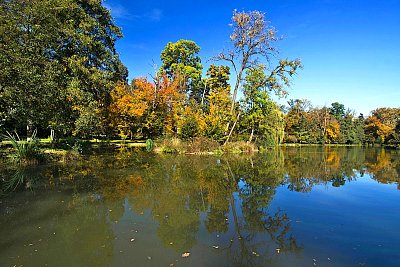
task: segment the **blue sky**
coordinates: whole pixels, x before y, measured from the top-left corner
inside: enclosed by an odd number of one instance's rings
[[[203,61],[204,72],[212,62],[207,60],[229,46],[229,36],[232,30],[229,26],[233,10],[244,11],[258,10],[266,13],[266,17],[284,38],[278,45],[281,57],[291,59],[300,58],[305,66],[294,79],[287,99],[279,100],[282,105],[291,98],[309,99],[314,106],[329,105],[333,102],[337,101],[354,110],[367,116],[370,111],[378,107],[400,107],[400,0],[259,0],[169,1],[139,1],[107,0],[103,3],[111,10],[117,24],[122,28],[124,36],[117,44],[117,49],[124,64],[128,67],[130,79],[141,76],[147,76],[153,72],[153,64],[160,66],[160,53],[168,42],[175,42],[180,39],[194,40],[201,48],[200,55]]]

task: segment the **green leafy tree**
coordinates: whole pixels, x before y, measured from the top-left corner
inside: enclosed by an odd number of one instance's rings
[[[283,139],[284,129],[284,125],[283,114],[277,104],[270,99],[268,92],[269,88],[268,84],[264,81],[268,79],[264,71],[265,67],[261,65],[257,68],[254,68],[247,71],[245,81],[243,88],[244,93],[244,97],[242,101],[243,116],[242,121],[242,127],[250,131],[249,142],[253,140],[254,135],[258,136],[259,141],[264,145],[271,146],[281,143]]]
[[[329,109],[330,114],[338,120],[341,120],[345,115],[345,107],[344,105],[337,102],[333,102],[335,103],[332,103],[330,108]]]
[[[161,53],[162,67],[162,71],[165,71],[167,75],[170,79],[180,79],[180,83],[181,87],[185,88],[188,95],[200,102],[201,100],[203,90],[200,83],[201,79],[202,71],[201,59],[198,55],[200,48],[194,41],[188,40],[180,40],[174,43],[169,42]]]
[[[120,29],[115,25],[109,11],[103,7],[101,0],[64,0],[60,1],[50,0],[15,0],[13,1],[3,1],[0,7],[0,18],[2,26],[0,32],[0,67],[3,71],[0,75],[0,103],[8,103],[1,107],[1,121],[10,122],[14,121],[22,125],[41,125],[44,129],[49,125],[57,125],[62,127],[61,131],[65,133],[83,133],[88,136],[94,128],[98,128],[98,121],[90,117],[94,110],[97,118],[100,112],[102,117],[107,117],[106,108],[110,99],[109,94],[116,81],[126,79],[127,71],[120,61],[115,50],[115,41],[122,36]]]

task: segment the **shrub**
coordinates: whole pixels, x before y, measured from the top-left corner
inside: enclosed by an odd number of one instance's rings
[[[209,139],[205,137],[196,137],[192,139],[188,146],[187,152],[192,153],[197,153],[212,152],[218,149],[219,147],[219,143],[213,140]]]
[[[297,136],[292,135],[288,135],[285,139],[285,143],[297,143],[298,141],[296,137]]]
[[[236,142],[229,142],[222,147],[222,148],[224,152],[233,153],[240,153],[244,152],[248,153],[252,152],[257,151],[257,147],[252,143],[247,142],[243,141],[238,141]]]
[[[90,144],[89,142],[73,137],[69,137],[62,139],[58,139],[55,145],[56,149],[57,148],[68,150],[72,150],[74,153],[81,154],[86,152],[89,150]]]
[[[187,144],[180,139],[178,138],[167,138],[157,141],[156,148],[157,151],[160,151],[166,153],[184,153],[187,149]]]
[[[36,164],[44,160],[44,156],[41,152],[39,148],[39,142],[36,138],[36,129],[32,136],[32,138],[27,141],[22,141],[17,133],[15,131],[15,136],[7,131],[7,135],[3,136],[5,140],[9,141],[14,148],[14,152],[11,156],[13,160],[19,163],[24,164]]]
[[[186,119],[182,126],[180,134],[181,138],[186,140],[196,136],[198,134],[199,130],[199,128],[198,123],[194,117],[190,117]]]

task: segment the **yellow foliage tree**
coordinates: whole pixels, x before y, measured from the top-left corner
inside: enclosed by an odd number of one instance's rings
[[[332,119],[331,121],[326,128],[325,137],[328,143],[330,143],[335,142],[335,141],[338,137],[340,133],[340,126],[339,122],[335,119]]]
[[[383,123],[380,119],[375,116],[372,116],[367,119],[365,126],[365,131],[370,138],[370,142],[371,141],[379,140],[382,143],[384,143],[387,137],[394,131],[394,127],[392,127]]]

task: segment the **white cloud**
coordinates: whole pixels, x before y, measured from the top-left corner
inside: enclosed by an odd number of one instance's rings
[[[111,11],[111,13],[114,18],[123,19],[127,19],[130,17],[130,13],[129,12],[126,8],[119,4],[112,5],[110,4],[104,3],[104,5],[107,9]]]
[[[155,8],[147,12],[141,13],[143,14],[135,14],[131,13],[128,9],[123,6],[119,4],[116,4],[104,3],[104,6],[111,11],[112,16],[117,19],[132,20],[144,20],[154,22],[158,22],[162,19],[163,15],[163,11],[161,9]]]

